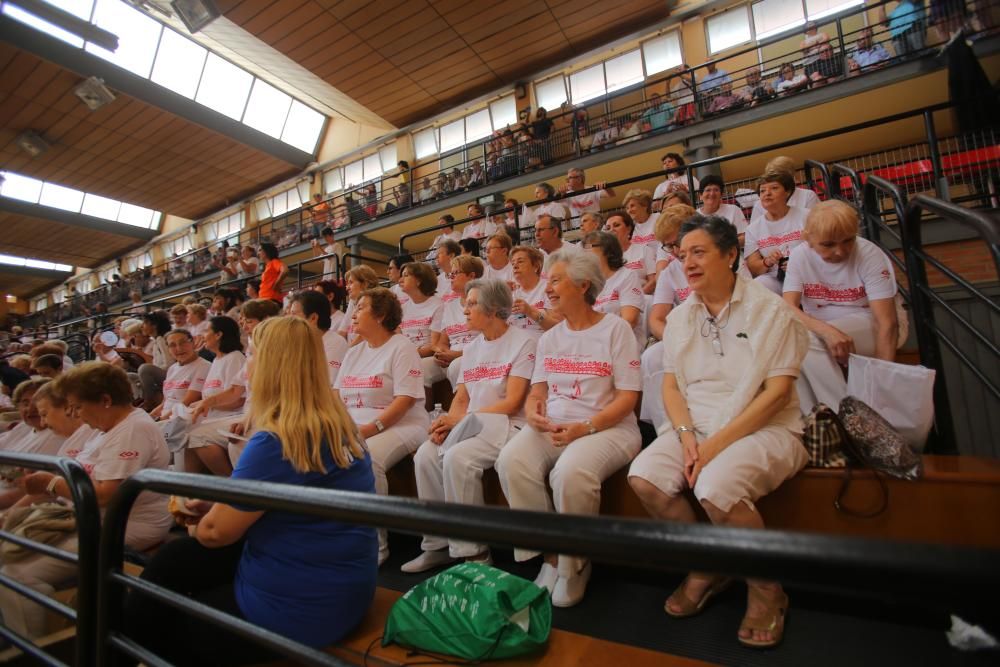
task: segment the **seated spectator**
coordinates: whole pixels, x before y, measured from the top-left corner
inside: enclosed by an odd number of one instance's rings
[[[364,210],[370,220],[377,217],[379,213],[379,196],[375,183],[371,183],[366,186],[364,197]]]
[[[673,122],[678,126],[689,124],[697,119],[693,96],[694,84],[694,73],[685,62],[678,67],[679,72],[669,79],[669,96],[677,108]]]
[[[47,428],[42,421],[34,398],[37,391],[51,381],[47,378],[35,378],[19,383],[13,391],[12,401],[19,413],[21,422],[0,435],[0,450],[7,452],[16,452],[55,455],[60,449],[63,439]],[[4,504],[2,508],[8,507],[16,498]]]
[[[604,183],[600,182],[593,184],[595,189],[589,192],[581,192],[591,188],[586,183],[585,171],[581,168],[573,167],[568,170],[564,185],[560,188],[560,192],[567,196],[566,205],[568,206],[571,217],[571,222],[567,228],[571,229],[579,226],[579,217],[583,214],[589,212],[601,212],[600,200],[615,196],[615,190]]]
[[[400,327],[403,315],[398,301],[389,291],[382,288],[375,288],[362,292],[353,316],[355,330],[362,341],[348,351],[337,379],[336,391],[366,442],[370,453],[376,491],[381,495],[388,495],[387,470],[417,449],[425,438],[430,421],[422,403],[424,392],[420,359],[417,349],[405,335],[393,333]],[[386,531],[380,528],[378,563],[382,564],[389,554]]]
[[[652,245],[644,244],[637,244],[632,242],[635,228],[635,224],[630,215],[621,211],[615,211],[608,216],[605,229],[616,237],[622,255],[625,268],[634,272],[644,294],[652,294],[656,279],[656,253]]]
[[[233,472],[227,449],[216,441],[219,428],[226,428],[242,411],[245,399],[246,376],[244,372],[245,358],[238,324],[232,319],[225,316],[211,318],[209,331],[205,334],[205,348],[215,355],[205,380],[201,400],[190,405],[192,427],[189,433],[184,459],[184,471],[193,473],[206,471],[219,476],[228,476]]]
[[[829,46],[829,38],[824,32],[820,32],[815,22],[810,21],[805,24],[805,34],[800,46],[803,53],[803,57],[802,64],[804,68],[805,76],[811,80],[815,80],[814,76],[819,70],[818,62],[822,55],[822,49],[823,45]]]
[[[589,212],[580,215],[580,226],[578,232],[581,238],[587,234],[594,231],[601,231],[604,227],[605,221],[601,213]]]
[[[163,386],[163,401],[150,412],[150,416],[159,420],[167,420],[176,415],[187,415],[187,410],[177,408],[186,408],[201,399],[205,381],[211,367],[211,363],[198,355],[195,340],[188,329],[174,329],[165,336],[170,353],[175,361],[167,370]]]
[[[137,372],[142,394],[143,408],[148,412],[163,401],[162,391],[167,369],[174,361],[165,338],[166,334],[171,330],[171,324],[165,311],[154,311],[143,315],[142,320],[142,333],[150,339],[151,352],[147,353],[137,348],[127,348],[127,351],[145,354],[150,359],[138,368]]]
[[[774,85],[775,92],[780,95],[785,96],[795,93],[808,87],[810,79],[807,75],[797,70],[795,63],[784,63],[779,70],[779,77],[777,81]]]
[[[841,78],[844,74],[843,62],[839,55],[835,55],[830,43],[823,43],[819,45],[819,53],[817,59],[813,64],[814,70],[810,76],[811,84],[814,87],[825,85],[837,79]]]
[[[345,315],[340,328],[336,331],[352,345],[360,339],[354,329],[353,314],[356,308],[358,298],[364,291],[378,287],[378,278],[373,269],[366,265],[360,265],[352,268],[345,275],[347,291],[349,301]]]
[[[554,220],[551,216],[544,214],[536,220],[534,230],[535,242],[537,247],[541,252],[544,257],[561,250],[565,250],[569,252],[574,252],[580,249],[574,244],[564,243],[562,236],[562,228],[558,221]]]
[[[633,411],[641,388],[638,351],[633,333],[622,319],[593,310],[604,283],[597,258],[589,253],[560,253],[552,255],[546,268],[550,276],[549,297],[566,319],[539,339],[531,389],[525,407],[528,424],[502,449],[495,465],[510,508],[539,511],[554,510],[570,514],[596,514],[599,509],[602,482],[637,455],[642,441]],[[592,570],[587,560],[576,557],[547,554],[535,583],[551,592],[553,606],[568,607],[577,604],[583,597]],[[515,560],[522,561],[535,557],[538,553],[523,549],[515,549]],[[546,478],[552,486],[551,498],[546,489]]]
[[[499,280],[508,284],[513,282],[513,274],[509,254],[513,246],[511,238],[505,233],[499,232],[489,238],[485,247],[485,254],[486,260],[482,277],[488,280]]]
[[[670,101],[658,93],[654,92],[651,96],[646,109],[641,116],[640,120],[643,132],[657,132],[662,130],[671,129],[675,110]]]
[[[536,248],[525,246],[515,246],[511,252],[511,263],[515,286],[513,293],[513,305],[509,322],[510,326],[529,332],[536,338],[559,322],[563,318],[558,312],[553,310],[547,294],[547,281],[541,277],[544,260],[542,252]]]
[[[485,504],[482,486],[483,471],[494,464],[503,447],[525,424],[524,404],[534,367],[536,340],[533,336],[508,324],[512,303],[511,291],[504,282],[496,280],[474,280],[465,285],[467,320],[468,328],[477,335],[463,350],[457,388],[449,411],[430,424],[429,437],[417,451],[414,460],[418,497],[424,500],[449,502],[480,506]],[[428,535],[423,538],[421,555],[401,566],[402,572],[417,573],[460,559],[491,563],[489,547],[485,544],[440,538]],[[473,424],[477,424],[476,433],[458,439],[458,434]]]
[[[467,208],[467,213],[469,218],[474,218],[462,230],[461,240],[470,238],[475,239],[487,238],[496,232],[495,226],[485,215],[483,207],[477,203],[472,203]]]
[[[375,593],[376,549],[374,530],[367,526],[225,504],[187,501],[187,509],[203,516],[177,518],[188,523],[191,537],[174,540],[161,549],[143,571],[143,579],[317,649],[339,641],[363,619]],[[304,487],[372,493],[373,487],[370,459],[344,407],[329,393],[318,338],[304,323],[293,318],[276,318],[255,329],[250,417],[259,429],[250,439],[233,475],[234,479],[274,482]],[[127,634],[172,663],[182,665],[243,665],[278,658],[256,644],[136,592],[126,598]]]
[[[169,453],[159,428],[148,414],[132,406],[131,387],[124,371],[102,362],[87,362],[69,371],[57,380],[53,390],[71,415],[76,415],[96,432],[75,457],[91,477],[98,506],[105,509],[122,482],[136,472],[145,468],[166,469],[169,463]],[[57,589],[71,586],[78,573],[78,564],[32,553],[20,559],[5,561],[0,573],[46,596],[51,596]],[[146,550],[162,542],[172,524],[165,496],[143,492],[133,505],[125,531],[125,546],[139,551]],[[0,592],[0,604],[5,626],[31,638],[43,636],[45,629],[46,611],[36,603],[5,587]],[[62,477],[46,471],[35,471],[21,478],[18,483],[26,495],[33,500],[56,497],[72,503],[73,496],[67,483]],[[72,552],[77,552],[77,535],[73,531],[49,544],[53,547]]]
[[[330,305],[330,313],[331,321],[329,329],[335,334],[344,326],[345,313],[344,311],[347,305],[347,294],[345,288],[340,285],[340,283],[334,280],[322,280],[314,285],[313,290],[324,295]]]
[[[702,108],[707,109],[711,104],[714,97],[718,94],[721,87],[724,83],[732,83],[731,79],[726,71],[719,69],[716,62],[709,62],[706,67],[706,72],[698,83],[698,90],[700,94]]]
[[[769,171],[763,175],[759,186],[760,200],[765,212],[764,216],[756,219],[749,225],[745,234],[744,257],[747,267],[756,280],[776,294],[781,295],[785,264],[792,249],[803,242],[801,236],[808,210],[787,205],[788,200],[795,189],[793,180],[787,172]]]
[[[702,205],[697,212],[704,216],[718,216],[728,220],[736,229],[742,246],[748,224],[745,215],[740,207],[732,204],[723,203],[722,198],[724,183],[720,177],[713,174],[705,177],[701,183],[700,196]]]
[[[51,379],[55,378],[63,372],[63,361],[61,356],[53,354],[46,354],[40,356],[33,360],[31,370],[31,374]]]
[[[678,238],[681,225],[696,214],[692,207],[682,204],[668,207],[661,212],[656,225],[656,237],[669,260],[664,269],[659,273],[647,321],[649,333],[658,341],[642,352],[643,392],[641,402],[640,419],[651,423],[658,432],[667,419],[662,401],[663,361],[662,339],[667,318],[673,309],[683,303],[690,293],[683,262],[676,259],[679,249]]]
[[[64,439],[61,447],[56,455],[77,459],[88,447],[93,438],[100,435],[100,431],[84,423],[78,412],[70,411],[64,389],[64,382],[49,382],[38,389],[35,396],[35,402],[42,422],[58,436]],[[18,504],[30,504],[36,500],[33,496],[24,496],[28,499]]]
[[[479,160],[475,160],[472,164],[471,168],[467,173],[467,187],[470,188],[477,187],[485,183],[485,173]]]
[[[30,375],[33,360],[30,354],[23,354],[17,354],[10,358],[10,366],[22,372]]]
[[[432,328],[440,325],[440,314],[444,303],[435,294],[437,287],[437,278],[429,265],[421,262],[404,263],[400,283],[401,289],[408,299],[402,305],[402,319],[399,330],[416,347],[421,358],[434,356],[434,345],[439,344],[440,330]]]
[[[439,245],[434,253],[434,260],[438,271],[437,280],[437,287],[435,295],[445,301],[451,298],[457,298],[452,291],[450,276],[452,261],[455,257],[464,254],[462,247],[458,242],[448,239]]]
[[[272,243],[261,243],[260,248],[260,255],[264,265],[259,292],[259,298],[271,299],[281,304],[283,297],[282,284],[288,272],[288,268],[279,258],[278,249]]]
[[[121,367],[124,365],[124,361],[117,351],[119,346],[123,348],[127,346],[128,342],[123,338],[119,338],[118,346],[112,346],[107,345],[102,338],[103,332],[94,334],[91,343],[91,347],[95,354],[95,359]],[[124,335],[124,331],[120,331],[119,336]]]
[[[707,114],[717,114],[737,108],[743,105],[742,99],[734,93],[731,82],[724,82],[719,88],[717,94],[713,98],[707,109]]]
[[[890,60],[891,56],[882,45],[874,42],[871,28],[865,27],[860,32],[854,48],[849,54],[850,58],[854,61],[861,70],[867,70],[879,68],[883,62]]]
[[[791,206],[804,209],[810,209],[820,201],[816,193],[809,188],[796,186],[787,203]],[[769,161],[765,167],[764,172],[778,171],[786,172],[794,183],[796,171],[795,161],[789,156],[777,156]],[[764,209],[758,198],[753,207],[750,218],[751,222],[764,215]]]
[[[170,317],[172,325],[172,328],[187,328],[187,323],[188,313],[186,304],[176,304],[170,310]]]
[[[207,318],[208,312],[206,308],[200,304],[191,304],[186,306],[188,315],[186,329],[194,340],[196,348],[200,349],[203,345],[203,337],[209,326],[209,323]]]
[[[246,288],[246,294],[249,299],[259,299],[259,294],[261,282],[260,279],[255,278],[247,281]]]
[[[345,339],[338,335],[335,331],[331,330],[330,303],[325,296],[317,292],[308,290],[296,294],[292,299],[289,314],[304,320],[320,334],[326,362],[330,388],[334,385],[348,347]]]
[[[431,329],[441,332],[432,346],[434,351],[432,356],[425,357],[421,361],[425,388],[430,388],[437,382],[448,379],[454,388],[457,384],[457,380],[460,364],[455,362],[462,356],[463,348],[479,334],[470,330],[466,320],[465,287],[469,282],[481,278],[484,274],[484,263],[477,258],[463,255],[452,260],[450,273],[452,294],[437,313],[438,321],[431,324]]]
[[[391,292],[398,298],[403,305],[409,298],[403,291],[400,283],[403,267],[408,264],[414,261],[412,256],[406,253],[390,256],[387,266],[387,275],[389,282]]]
[[[592,151],[596,151],[607,148],[613,147],[619,138],[619,128],[616,122],[614,124],[608,115],[604,115],[601,119],[600,129],[594,134],[590,149]]]
[[[549,215],[561,225],[564,231],[568,231],[570,223],[570,217],[568,209],[560,201],[549,201],[538,205],[532,209],[525,205],[523,209],[522,219],[526,225],[533,226],[540,216]],[[557,194],[556,190],[550,183],[544,182],[536,185],[534,189],[534,196],[536,200],[553,199]]]
[[[804,467],[808,457],[801,443],[801,420],[793,385],[808,344],[805,329],[779,298],[757,284],[736,276],[732,269],[739,253],[737,236],[731,224],[719,217],[693,219],[682,226],[680,254],[694,294],[671,314],[664,335],[664,363],[663,402],[674,430],[667,430],[638,456],[629,469],[629,482],[649,513],[658,520],[693,523],[697,517],[683,492],[689,487],[713,524],[763,529],[763,521],[754,504]],[[750,579],[747,610],[737,635],[740,642],[753,647],[772,647],[781,641],[789,601],[778,583]],[[693,571],[667,600],[664,611],[675,618],[699,614],[711,597],[729,583],[725,577]]]
[[[625,265],[621,249],[616,236],[608,232],[593,232],[584,237],[584,248],[590,250],[599,260],[601,273],[605,281],[603,288],[597,297],[593,307],[597,311],[618,316],[628,324],[636,335],[637,345],[645,343],[645,331],[643,318],[645,306],[639,275]]]
[[[655,222],[656,218],[652,210],[652,197],[648,190],[634,189],[627,192],[623,200],[622,206],[634,222],[634,228],[631,239],[632,244],[652,246],[654,253],[658,244],[655,239]]]
[[[801,409],[807,414],[816,403],[822,402],[834,409],[847,394],[844,370],[852,353],[889,361],[895,361],[899,328],[895,303],[897,289],[891,260],[876,244],[858,237],[859,225],[857,212],[849,205],[836,199],[819,203],[810,210],[802,233],[803,243],[794,249],[789,258],[784,285],[784,298],[792,307],[810,333],[810,344],[796,384]]]
[[[73,361],[67,355],[68,346],[66,342],[58,339],[53,339],[32,347],[30,354],[32,362],[42,356],[50,354],[61,357],[63,364],[63,368],[67,370],[73,367]]]
[[[748,104],[752,107],[757,105],[774,97],[775,93],[771,85],[767,82],[762,80],[760,71],[757,67],[753,67],[747,70],[745,77],[745,86],[738,94],[742,99],[744,104]]]
[[[678,191],[689,192],[687,171],[684,167],[685,163],[683,157],[676,153],[667,153],[661,159],[663,169],[667,171],[665,180],[656,187],[652,196],[653,202],[652,211],[657,212],[666,205],[664,200],[668,194]],[[695,191],[699,189],[699,181],[697,177],[692,177]]]
[[[343,244],[335,240],[334,230],[330,227],[325,227],[322,231],[322,243],[317,239],[313,239],[311,244],[313,257],[328,256],[323,260],[322,277],[326,279],[336,279],[338,261],[344,254],[346,250]]]
[[[421,187],[417,193],[416,198],[419,203],[426,203],[436,198],[436,192],[431,183],[431,179],[428,177],[424,177]]]
[[[461,250],[461,255],[466,255],[476,257],[481,257],[480,239],[476,238],[464,238],[459,241],[459,243]]]
[[[511,198],[504,199],[504,209],[505,213],[504,222],[505,226],[510,230],[517,230],[529,226],[523,221],[516,218],[515,212],[519,206],[519,202],[515,199]],[[517,235],[509,231],[508,234],[513,239]]]
[[[448,225],[441,229],[439,234],[435,238],[428,250],[433,251],[446,241],[450,240],[457,243],[461,238],[461,233],[454,229],[455,218],[450,214],[444,214],[438,221],[438,225]]]

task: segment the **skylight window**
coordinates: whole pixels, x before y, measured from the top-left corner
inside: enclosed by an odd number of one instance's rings
[[[3,180],[0,190],[0,196],[10,198],[121,223],[153,230],[157,225],[160,214],[150,209],[81,191],[72,188],[38,180],[12,172],[0,172]]]
[[[42,269],[66,272],[72,272],[73,266],[63,264],[3,254],[0,254],[0,264],[19,266]]]
[[[111,52],[66,31],[14,4],[0,0],[0,12],[29,26],[68,43],[218,112],[307,153],[314,154],[326,119],[323,114],[307,106],[234,64],[209,51],[193,40],[120,0],[43,0],[118,36],[117,51]]]

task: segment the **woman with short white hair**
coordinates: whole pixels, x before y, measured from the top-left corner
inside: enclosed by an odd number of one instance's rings
[[[593,307],[605,283],[598,260],[593,254],[559,252],[554,253],[547,262],[549,300],[566,318],[543,335],[538,344],[531,388],[526,404],[527,425],[503,448],[495,466],[510,508],[578,514],[596,514],[599,509],[602,482],[638,454],[641,441],[634,410],[641,389],[640,364],[636,339],[630,327],[621,319],[598,311]],[[591,571],[589,560],[547,553],[535,583],[551,592],[554,606],[571,607],[582,600]],[[519,562],[537,556],[537,552],[518,548],[514,555]],[[551,497],[545,482],[551,483]]]
[[[859,224],[857,211],[843,201],[832,200],[816,204],[810,211],[803,232],[804,243],[795,248],[789,257],[782,297],[793,308],[810,333],[810,344],[796,385],[801,409],[807,414],[816,403],[823,403],[835,409],[848,392],[843,370],[851,353],[888,361],[895,361],[899,326],[895,304],[897,288],[891,260],[877,245],[858,236]]]
[[[500,280],[474,280],[465,285],[464,309],[469,329],[478,336],[466,346],[458,363],[461,367],[457,388],[449,412],[436,419],[430,426],[430,438],[421,445],[414,458],[418,496],[423,499],[483,506],[482,473],[494,464],[503,446],[525,423],[524,402],[534,368],[536,337],[507,323],[513,301],[509,287]],[[401,567],[404,572],[421,572],[457,559],[489,561],[488,545],[425,535],[421,555]]]

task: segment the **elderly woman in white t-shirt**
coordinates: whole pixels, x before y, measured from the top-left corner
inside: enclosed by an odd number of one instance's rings
[[[515,246],[511,252],[511,263],[515,285],[513,292],[513,305],[509,322],[511,326],[527,331],[537,338],[561,321],[562,317],[559,313],[553,310],[546,292],[547,281],[541,277],[544,260],[542,252],[536,248],[528,246]]]
[[[415,346],[406,336],[396,333],[403,316],[398,300],[388,289],[374,288],[362,293],[353,314],[353,328],[362,341],[347,351],[334,387],[366,441],[371,457],[376,489],[380,495],[388,495],[386,471],[418,448],[425,438],[430,421],[421,401],[424,394],[420,357]],[[379,565],[388,557],[387,531],[379,529]]]
[[[169,453],[159,428],[149,415],[133,406],[130,383],[124,371],[103,362],[88,362],[71,369],[56,381],[55,392],[64,397],[69,411],[97,432],[75,457],[87,471],[93,481],[98,505],[105,508],[122,482],[137,471],[146,468],[166,469],[169,463]],[[146,550],[162,542],[173,522],[167,508],[167,498],[161,494],[144,493],[139,497],[130,514],[125,537],[126,546],[138,550]],[[0,572],[45,595],[52,595],[58,587],[70,584],[77,575],[77,565],[45,556],[30,555],[23,559],[6,563]],[[4,586],[0,591],[0,605],[6,627],[31,637],[44,635],[46,612],[42,607]],[[63,478],[47,471],[37,471],[23,477],[18,482],[28,496],[50,496],[72,501],[71,491]],[[76,533],[68,533],[65,537],[50,545],[59,549],[77,551]]]
[[[61,435],[49,427],[43,419],[36,401],[36,394],[51,382],[48,378],[36,378],[22,382],[14,389],[13,402],[19,413],[22,421],[11,429],[0,435],[0,450],[7,452],[29,453],[33,454],[56,455],[64,442],[65,436]],[[0,483],[0,509],[5,509],[20,499],[24,493],[17,487],[4,481]]]
[[[842,201],[831,200],[818,204],[810,210],[803,233],[804,243],[793,250],[789,258],[784,287],[784,298],[793,308],[810,333],[810,344],[797,385],[800,407],[807,414],[816,403],[824,403],[835,410],[848,391],[843,370],[851,353],[894,362],[897,347],[899,327],[895,302],[897,287],[891,260],[878,246],[858,236],[859,224],[856,210]]]
[[[644,321],[645,301],[638,275],[624,264],[621,248],[615,236],[608,232],[592,232],[584,238],[584,248],[594,254],[599,260],[601,272],[605,282],[594,304],[594,309],[601,312],[618,316],[625,320],[635,333],[638,345],[645,343],[645,332]]]
[[[410,262],[403,265],[399,285],[406,299],[399,299],[402,305],[402,319],[399,331],[410,340],[417,349],[421,358],[432,357],[435,352],[435,346],[440,342],[441,330],[432,328],[440,324],[440,313],[444,305],[442,299],[436,296],[437,286],[437,278],[431,266],[422,262]]]
[[[638,454],[641,440],[634,412],[641,386],[637,341],[630,327],[620,318],[596,311],[594,305],[605,283],[598,259],[591,253],[557,251],[546,263],[549,302],[563,313],[565,319],[540,337],[531,388],[526,404],[527,425],[503,448],[495,466],[510,508],[578,514],[597,514],[602,482]],[[552,592],[552,604],[562,607],[574,606],[582,599],[592,570],[587,559],[546,553],[536,584]],[[539,555],[535,552],[518,548],[514,555],[519,562]],[[547,492],[546,480],[551,484],[552,496]]]
[[[701,181],[700,190],[701,206],[697,212],[704,216],[716,215],[728,220],[736,229],[741,245],[743,244],[744,238],[748,223],[742,209],[736,205],[724,203],[722,199],[724,187],[724,183],[721,177],[713,174],[707,176]]]
[[[631,239],[631,244],[652,246],[655,253],[657,245],[655,237],[655,227],[656,215],[652,210],[652,196],[647,190],[634,189],[627,192],[623,200],[622,206],[633,221],[634,227]]]
[[[339,327],[336,332],[346,338],[349,344],[356,344],[359,339],[353,328],[353,313],[359,297],[364,291],[378,286],[378,277],[372,268],[366,265],[360,265],[352,268],[344,275],[348,298],[347,309]]]
[[[745,263],[750,273],[756,280],[779,296],[783,293],[782,284],[779,274],[791,251],[802,242],[801,234],[807,214],[807,210],[789,206],[787,202],[795,188],[794,181],[789,173],[780,171],[768,171],[763,174],[759,186],[760,202],[765,211],[764,215],[751,222],[745,233],[744,254]]]
[[[184,414],[184,409],[176,410],[181,406],[186,407],[201,399],[202,391],[206,377],[211,367],[211,363],[198,355],[194,337],[188,329],[174,329],[165,336],[169,350],[176,362],[168,368],[163,387],[163,401],[150,412],[150,416],[159,420],[167,420],[177,412]]]
[[[189,434],[183,463],[187,472],[201,472],[206,471],[219,476],[229,476],[232,472],[232,466],[226,446],[218,441],[218,429],[227,430],[231,422],[241,414],[244,405],[246,379],[244,371],[245,360],[239,326],[236,321],[227,316],[217,316],[210,319],[210,326],[204,337],[206,349],[215,355],[204,382],[201,399],[190,405],[192,427]]]
[[[614,235],[619,242],[625,266],[635,273],[645,294],[652,294],[655,287],[656,277],[656,251],[654,245],[633,243],[632,239],[636,225],[628,213],[621,211],[616,211],[608,215],[604,230]]]
[[[684,491],[689,488],[714,524],[761,529],[764,522],[753,504],[801,469],[808,459],[801,441],[801,418],[793,385],[808,344],[805,328],[781,299],[757,283],[737,276],[731,269],[739,251],[736,230],[726,219],[696,217],[682,225],[680,255],[692,294],[670,314],[664,333],[664,378],[661,395],[673,430],[667,430],[638,456],[629,470],[629,482],[649,513],[657,519],[692,523],[697,519]],[[747,611],[737,635],[740,642],[755,647],[775,646],[781,639],[788,599],[778,583],[750,579]],[[723,576],[692,572],[664,604],[667,615],[685,617],[699,613],[711,597],[729,583]]]
[[[465,316],[465,287],[469,282],[484,277],[484,263],[478,258],[467,255],[461,255],[452,259],[449,274],[452,291],[438,312],[437,321],[432,322],[431,329],[441,332],[434,345],[434,355],[421,359],[424,376],[424,386],[429,388],[436,382],[448,379],[454,388],[458,383],[458,377],[461,366],[459,361],[466,346],[478,336],[478,332],[471,330]]]
[[[423,499],[483,506],[482,474],[485,469],[494,464],[503,446],[525,424],[524,405],[534,367],[535,337],[507,323],[512,303],[512,294],[505,282],[497,280],[474,280],[465,285],[466,296],[464,309],[468,328],[478,336],[468,344],[459,362],[462,370],[449,412],[436,419],[430,426],[430,438],[423,443],[414,458],[418,496]],[[421,555],[401,567],[404,572],[421,572],[460,558],[489,562],[490,557],[487,545],[425,535]]]

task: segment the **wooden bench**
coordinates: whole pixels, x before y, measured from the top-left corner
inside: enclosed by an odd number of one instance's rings
[[[852,517],[836,510],[833,504],[845,472],[841,469],[808,468],[757,503],[767,526],[774,529],[993,548],[1000,548],[1000,531],[996,528],[1000,510],[1000,461],[976,457],[924,456],[924,477],[912,482],[886,478],[889,500],[887,511],[871,519]],[[601,514],[641,518],[649,516],[627,483],[627,469],[622,469],[605,481],[602,491]],[[879,488],[870,471],[857,471],[845,500],[848,507],[861,510],[877,505]],[[409,457],[388,472],[391,495],[417,497],[412,461]],[[491,469],[484,474],[484,491],[487,505],[507,506],[496,473]]]

